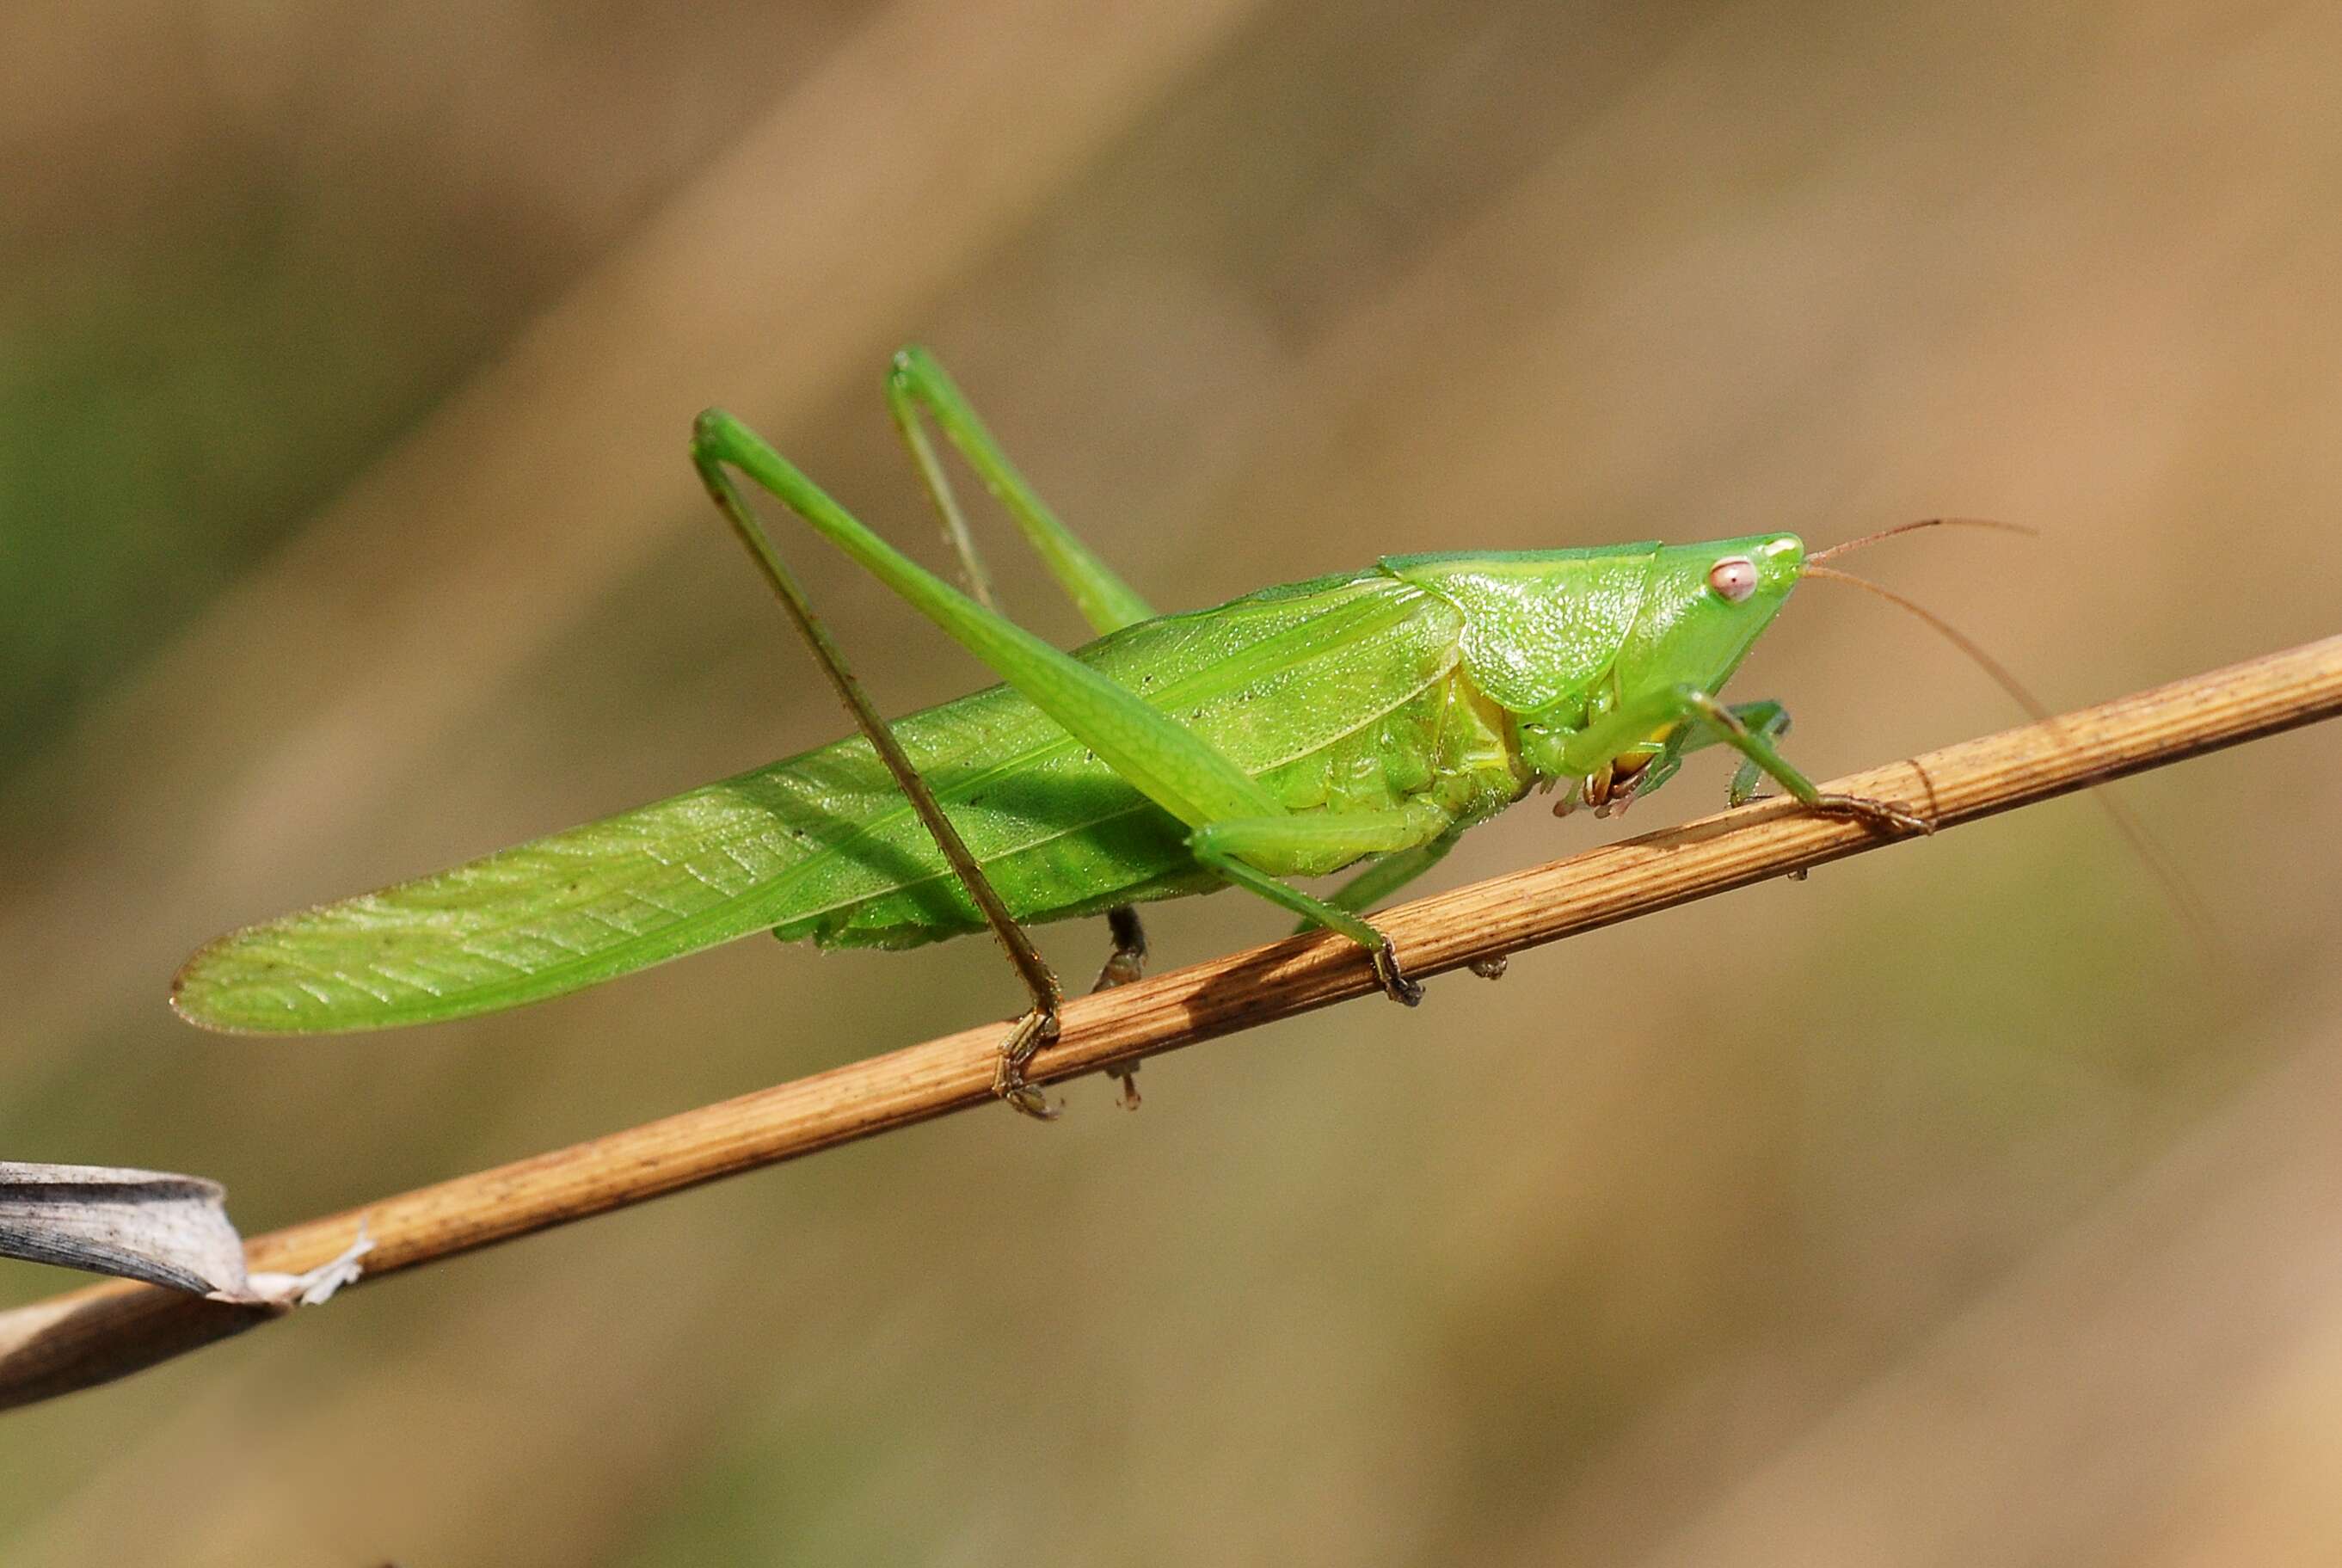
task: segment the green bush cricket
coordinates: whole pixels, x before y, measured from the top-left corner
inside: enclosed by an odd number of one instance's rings
[[[995,1092],[1020,1111],[1054,1114],[1024,1068],[1056,1033],[1061,987],[1022,929],[1028,923],[1108,914],[1116,944],[1100,984],[1134,978],[1146,954],[1136,904],[1238,885],[1359,944],[1388,995],[1412,1004],[1421,994],[1366,912],[1439,861],[1461,833],[1541,787],[1559,792],[1556,809],[1615,810],[1662,785],[1692,750],[1721,743],[1741,754],[1730,799],[1745,801],[1765,776],[1807,807],[1892,833],[1927,831],[1926,820],[1894,804],[1822,793],[1776,746],[1788,722],[1777,702],[1725,704],[1716,695],[1802,576],[1825,573],[1794,534],[1772,533],[1692,544],[1387,557],[1365,570],[1269,588],[1209,610],[1159,616],[1041,502],[933,356],[915,347],[896,355],[886,384],[891,410],[971,584],[965,594],[895,551],[738,421],[712,409],[696,422],[691,455],[710,494],[758,564],[853,716],[860,734],[724,781],[421,878],[237,931],[195,953],[174,982],[174,1006],[208,1029],[291,1034],[343,1032],[453,1019],[555,996],[759,930],[827,945],[906,947],[989,928],[1007,951],[1031,1002],[1003,1044]],[[873,707],[735,481],[751,479],[975,654],[1004,684],[889,723]],[[1068,654],[1000,615],[924,418],[932,418],[1008,513],[1099,636]],[[1364,870],[1324,898],[1290,884],[1363,863]]]

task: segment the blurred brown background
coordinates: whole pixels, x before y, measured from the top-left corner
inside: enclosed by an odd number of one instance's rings
[[[2342,13],[2328,5],[274,5],[35,0],[0,15],[0,1153],[212,1174],[255,1231],[1010,1012],[1016,988],[986,945],[832,957],[753,941],[525,1013],[415,1033],[275,1044],[197,1035],[162,1005],[175,962],[227,926],[441,864],[827,739],[838,716],[688,474],[689,416],[726,402],[894,535],[938,554],[877,394],[891,347],[933,342],[1046,494],[1157,602],[1186,607],[1397,552],[1797,529],[1819,543],[1943,510],[2027,520],[2046,540],[1911,539],[1862,564],[1960,621],[2065,706],[2333,631],[2342,596]],[[1502,985],[1448,979],[1417,1013],[1361,1004],[1152,1065],[1138,1116],[1085,1084],[1059,1127],[969,1115],[398,1280],[124,1384],[0,1420],[0,1559],[14,1564],[918,1561],[2331,1563],[2342,1541],[2342,889],[2334,842],[2342,734],[2313,731],[2148,777],[2125,792],[2213,905],[2233,962],[2209,970],[2096,811],[2071,801],[1520,958]],[[1921,627],[1827,584],[1800,594],[1736,688],[1792,704],[1795,754],[1822,775],[2006,724],[2017,715]],[[973,665],[838,562],[799,551],[882,697],[906,708],[976,684]],[[1445,881],[1549,858],[1616,829],[1525,809],[1472,839]],[[1162,963],[1276,934],[1273,912],[1229,896],[1154,919]],[[1015,610],[1069,642],[1076,623],[1004,542],[994,552]],[[1709,809],[1727,771],[1704,759],[1636,824]],[[1049,950],[1086,974],[1101,933],[1056,927]],[[71,1282],[0,1264],[0,1304]]]

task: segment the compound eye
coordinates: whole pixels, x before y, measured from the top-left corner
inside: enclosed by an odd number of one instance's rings
[[[1734,555],[1719,559],[1710,568],[1707,578],[1711,590],[1726,602],[1738,603],[1746,600],[1756,590],[1758,571],[1749,556]]]

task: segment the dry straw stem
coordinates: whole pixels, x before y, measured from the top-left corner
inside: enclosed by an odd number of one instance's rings
[[[957,1111],[989,1105],[995,1052],[1006,1025],[995,1021],[903,1050],[253,1239],[246,1253],[252,1269],[298,1273],[343,1253],[363,1224],[375,1244],[365,1271],[370,1280],[719,1178]],[[2342,713],[2342,636],[2337,636],[1831,782],[1832,790],[1903,801],[1946,827]],[[1774,799],[1390,909],[1377,917],[1411,974],[1432,974],[1897,842]],[[1319,934],[1288,939],[1067,1004],[1061,1041],[1035,1060],[1031,1076],[1043,1084],[1086,1074],[1378,991],[1365,956],[1347,940]],[[142,1285],[108,1283],[0,1315],[0,1409],[111,1380],[265,1320],[270,1314]]]

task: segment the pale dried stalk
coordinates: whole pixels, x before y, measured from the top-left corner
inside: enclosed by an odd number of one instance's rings
[[[356,1263],[370,1243],[312,1275],[252,1274],[243,1242],[225,1213],[224,1190],[217,1183],[184,1174],[111,1167],[0,1161],[0,1254],[148,1283],[228,1303],[290,1309],[296,1304],[318,1304],[360,1273]]]
[[[298,1273],[342,1253],[364,1225],[375,1244],[365,1268],[367,1280],[957,1110],[989,1104],[995,1051],[1006,1024],[994,1021],[940,1039],[253,1239],[246,1252],[252,1268]],[[2342,713],[2342,636],[2337,636],[1832,782],[1827,789],[1907,802],[1946,827]],[[1408,904],[1376,916],[1410,974],[1436,974],[1896,842],[1777,799]],[[1036,1059],[1030,1075],[1041,1083],[1075,1078],[1378,990],[1366,957],[1347,940],[1321,934],[1288,939],[1066,1004],[1062,1041]],[[105,1283],[0,1315],[0,1409],[102,1383],[266,1320],[265,1315],[147,1286]]]

